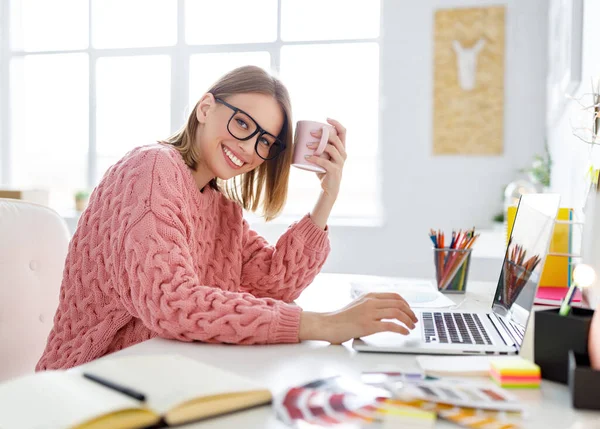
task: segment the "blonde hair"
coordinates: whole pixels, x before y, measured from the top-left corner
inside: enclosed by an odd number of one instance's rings
[[[226,74],[216,81],[207,92],[212,93],[214,97],[224,99],[235,94],[248,93],[258,93],[272,96],[278,103],[284,115],[284,124],[278,137],[287,147],[274,159],[265,161],[257,168],[227,181],[219,179],[213,179],[209,184],[212,188],[222,192],[230,199],[237,202],[246,210],[255,212],[261,207],[263,217],[268,221],[280,214],[286,202],[290,168],[292,157],[292,121],[290,97],[286,88],[276,77],[272,76],[262,69],[255,66],[244,66],[236,69]],[[196,170],[198,164],[197,151],[194,144],[194,139],[199,123],[196,116],[196,111],[199,101],[190,113],[187,124],[173,135],[166,139],[165,143],[172,145],[180,152],[185,162],[191,169]]]

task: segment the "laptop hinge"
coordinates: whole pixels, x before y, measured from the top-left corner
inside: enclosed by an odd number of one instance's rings
[[[507,327],[503,320],[494,313],[489,313],[487,314],[492,324],[493,324],[506,345],[511,346],[517,346],[517,342],[514,337],[510,331]]]

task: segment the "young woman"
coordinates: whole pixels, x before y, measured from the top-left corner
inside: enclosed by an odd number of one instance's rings
[[[182,130],[165,141],[134,149],[107,171],[81,218],[69,248],[54,325],[36,370],[69,368],[156,336],[178,340],[245,344],[290,343],[311,339],[340,343],[351,338],[386,330],[407,334],[408,330],[399,324],[381,319],[396,319],[413,329],[416,318],[404,300],[395,294],[373,294],[359,299],[340,311],[325,314],[305,312],[292,303],[318,274],[330,250],[326,222],[338,194],[345,158],[345,129],[338,121],[328,120],[338,133],[330,138],[324,156],[309,158],[327,171],[319,176],[322,191],[313,211],[291,226],[273,247],[251,229],[242,216],[242,208],[254,211],[261,208],[266,219],[273,219],[285,205],[292,152],[292,121],[289,95],[282,83],[258,67],[241,67],[220,78],[199,100]]]

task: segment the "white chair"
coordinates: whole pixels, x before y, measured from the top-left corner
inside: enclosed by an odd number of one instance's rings
[[[58,303],[61,280],[70,237],[66,224],[58,214],[49,208],[32,203],[9,199],[0,199],[0,382],[18,376],[34,372],[36,364],[44,349]]]

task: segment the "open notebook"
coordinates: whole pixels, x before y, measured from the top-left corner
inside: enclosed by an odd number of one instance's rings
[[[270,391],[260,387],[248,380],[232,373],[177,355],[156,355],[103,359],[69,371],[47,371],[12,380],[0,385],[0,428],[21,428],[136,429],[158,424],[171,426],[260,405],[270,403],[272,398]],[[147,399],[143,402],[84,378],[83,372],[97,376],[143,393]]]

